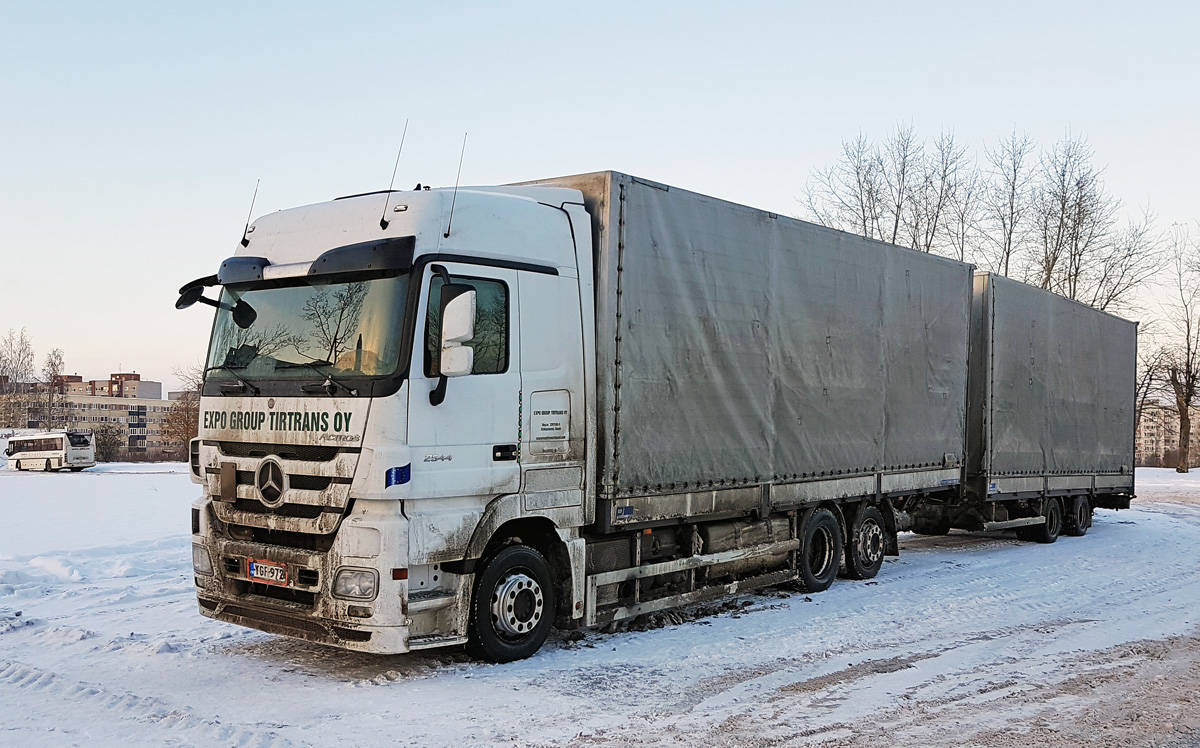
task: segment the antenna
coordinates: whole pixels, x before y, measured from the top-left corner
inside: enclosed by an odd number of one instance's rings
[[[464,133],[464,139],[461,153],[460,154],[460,162],[453,195],[452,200],[452,205],[448,222],[447,229],[443,238],[448,238],[450,234],[458,186],[461,175],[461,168],[465,154],[465,148],[468,133]]]
[[[256,185],[251,204],[248,214],[244,230],[243,236],[241,240],[241,246],[246,247],[249,245],[248,232],[250,221],[252,215],[255,202],[261,179],[256,181]]]
[[[381,214],[380,225],[381,230],[386,230],[390,222],[386,220],[386,213],[390,200],[390,195],[392,191],[400,157],[402,152],[408,124],[410,120],[406,119],[401,141],[396,158],[392,177],[389,186],[382,215]]]

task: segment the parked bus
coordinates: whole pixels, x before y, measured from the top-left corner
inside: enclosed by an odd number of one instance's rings
[[[89,431],[53,431],[27,435],[10,437],[5,453],[16,470],[33,470],[56,471],[64,468],[73,471],[79,471],[95,465],[94,434]]]

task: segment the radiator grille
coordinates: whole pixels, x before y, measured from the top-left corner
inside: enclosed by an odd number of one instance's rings
[[[234,507],[239,511],[256,514],[272,515],[297,518],[314,519],[322,514],[325,508],[317,505],[295,504],[284,504],[273,509],[267,507],[258,501],[249,499],[237,499],[234,503]],[[335,508],[331,510],[340,514],[343,509]]]
[[[359,448],[346,448],[310,445],[285,445],[262,443],[221,441],[217,443],[221,453],[226,456],[235,457],[265,457],[273,454],[285,459],[315,462],[326,462],[334,460],[340,451],[359,452]]]

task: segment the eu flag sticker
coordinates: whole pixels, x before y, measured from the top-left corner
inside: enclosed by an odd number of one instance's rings
[[[386,471],[385,488],[397,485],[402,485],[408,483],[411,477],[411,464],[400,467],[392,467]]]

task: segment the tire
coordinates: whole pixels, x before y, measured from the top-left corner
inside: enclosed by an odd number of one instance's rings
[[[950,523],[948,519],[942,518],[937,520],[927,519],[916,519],[913,524],[912,531],[917,535],[943,536],[948,534],[950,529]]]
[[[833,582],[838,573],[842,554],[842,539],[843,535],[840,523],[829,509],[819,508],[807,512],[802,525],[798,564],[799,581],[804,591],[814,593],[826,590]]]
[[[530,657],[542,646],[548,636],[555,614],[554,584],[548,564],[540,552],[526,545],[510,545],[501,550],[487,562],[476,583],[470,611],[467,649],[473,656],[499,663],[509,662]]]
[[[1057,540],[1063,529],[1063,513],[1060,501],[1056,498],[1047,499],[1043,512],[1044,520],[1042,524],[1018,528],[1018,539],[1030,541],[1046,544],[1053,543]]]
[[[846,573],[849,578],[860,580],[870,579],[876,576],[883,563],[887,545],[887,532],[882,515],[876,507],[864,504],[856,514],[849,535],[849,541],[844,549]]]
[[[1064,525],[1064,533],[1069,536],[1080,537],[1085,535],[1092,524],[1092,510],[1089,499],[1085,496],[1075,496],[1072,501],[1071,510],[1066,514]]]
[[[50,458],[45,461],[44,470],[46,472],[51,472],[52,470]]]

